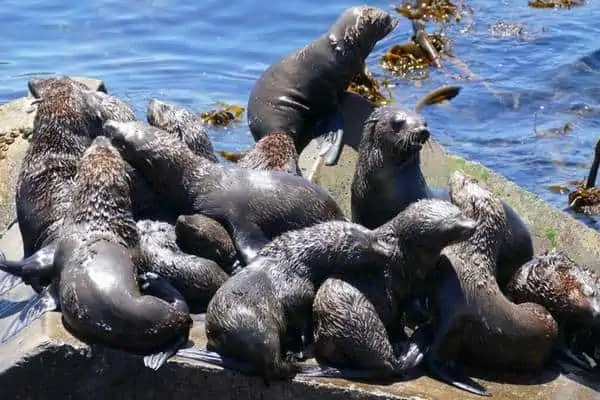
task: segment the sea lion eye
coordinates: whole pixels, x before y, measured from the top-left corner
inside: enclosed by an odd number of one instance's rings
[[[403,130],[406,124],[406,119],[404,115],[402,114],[397,113],[392,117],[391,124],[394,131],[398,131]]]

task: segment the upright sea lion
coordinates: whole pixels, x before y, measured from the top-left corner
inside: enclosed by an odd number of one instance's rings
[[[581,336],[581,331],[588,329],[600,328],[600,276],[594,271],[578,264],[562,251],[552,250],[535,256],[532,260],[522,266],[512,278],[507,287],[508,297],[517,304],[528,302],[536,303],[542,305],[550,312],[560,327],[562,343],[561,350],[566,359],[586,368],[591,368],[587,357],[583,354],[574,354],[569,347]],[[600,347],[600,336],[595,341]]]
[[[177,220],[175,225],[176,243],[182,251],[215,261],[220,266],[230,275],[233,271],[233,266],[238,258],[235,246],[230,236],[223,226],[214,220],[199,214],[191,215],[180,215]]]
[[[141,272],[153,272],[166,279],[182,294],[192,313],[201,313],[205,311],[209,301],[220,286],[227,280],[228,276],[222,268],[214,261],[194,255],[184,253],[177,244],[175,228],[172,224],[160,221],[141,220],[137,222],[137,228],[140,234],[140,245],[142,253],[146,260],[145,265],[141,268]]]
[[[58,277],[45,291],[56,307],[60,306],[63,322],[67,330],[86,343],[94,343],[148,356],[144,361],[147,366],[157,369],[187,340],[192,321],[185,301],[179,292],[166,281],[154,274],[143,274],[138,279],[138,270],[145,260],[140,251],[139,234],[133,217],[131,184],[126,163],[107,138],[99,135],[84,153],[75,176],[72,198],[64,223],[64,228],[54,255],[54,264]],[[39,306],[32,308],[29,316],[32,320],[51,308],[49,300]],[[141,295],[140,286],[149,292],[154,295]],[[16,320],[18,325],[24,322]]]
[[[381,237],[394,244],[395,251],[380,270],[373,271],[368,278],[363,273],[346,270],[327,279],[318,290],[313,305],[315,356],[320,363],[340,368],[352,368],[371,372],[373,378],[384,379],[416,366],[422,359],[423,353],[414,344],[403,351],[398,350],[399,345],[403,345],[406,338],[400,315],[411,297],[424,294],[425,276],[434,268],[442,250],[445,246],[468,239],[475,229],[475,221],[465,216],[459,208],[447,201],[426,199],[411,204],[390,221],[373,231],[376,237]]]
[[[419,199],[434,197],[449,200],[449,195],[447,189],[429,188],[422,172],[420,154],[423,145],[429,140],[430,134],[426,120],[416,112],[396,106],[384,106],[376,108],[365,122],[358,152],[358,158],[351,188],[351,198],[352,220],[372,229],[379,226],[395,216],[409,204]],[[518,267],[533,257],[533,246],[530,231],[516,211],[506,203],[501,201],[508,219],[508,226],[498,259],[497,276],[498,282],[502,290]],[[425,99],[437,92],[433,91]]]
[[[301,341],[300,336],[310,324],[312,302],[318,287],[329,275],[340,270],[366,270],[380,268],[395,250],[392,243],[388,243],[378,237],[371,231],[357,224],[343,221],[329,221],[308,227],[283,233],[262,249],[252,263],[228,280],[217,292],[208,305],[206,317],[207,350],[216,352],[222,357],[231,359],[250,365],[244,372],[261,376],[267,379],[285,379],[293,377],[298,370],[297,366],[282,356],[288,350],[295,351],[297,347],[289,347]],[[202,350],[196,349],[195,356],[193,352],[184,352],[189,356],[204,360]]]
[[[179,214],[203,214],[221,223],[231,236],[241,259],[246,266],[270,240],[288,230],[297,229],[330,220],[346,220],[341,209],[326,191],[319,186],[301,177],[277,171],[260,171],[229,167],[219,163],[214,163],[193,153],[185,144],[162,130],[136,122],[123,123],[110,121],[104,125],[104,133],[111,137],[113,143],[130,162],[148,179],[152,181],[156,190],[173,204]]]
[[[343,130],[339,106],[352,79],[364,66],[365,61],[377,42],[389,34],[398,25],[398,20],[387,12],[374,7],[361,6],[346,9],[338,18],[328,31],[311,43],[283,57],[266,69],[256,82],[250,93],[247,111],[249,127],[255,141],[272,132],[281,132],[289,134],[293,138],[297,153],[300,153],[313,138],[326,134],[333,135],[333,143],[327,151],[326,160],[327,165],[335,164],[341,151]]]
[[[217,162],[212,142],[208,134],[205,129],[200,115],[184,107],[158,100],[159,99],[151,99],[148,104],[147,109],[147,121],[151,125],[175,135],[185,142],[194,153],[203,157],[213,162]]]
[[[489,191],[461,172],[455,171],[449,179],[450,199],[469,216],[477,221],[475,233],[467,240],[447,247],[442,251],[432,297],[433,319],[435,330],[431,347],[426,356],[426,362],[431,372],[439,378],[453,385],[476,394],[489,395],[485,388],[465,377],[457,379],[458,374],[443,365],[438,357],[448,360],[459,360],[471,364],[504,368],[533,370],[541,368],[555,344],[558,330],[557,323],[543,306],[533,303],[514,304],[503,295],[494,276],[494,271],[507,226],[507,218],[502,203]]]

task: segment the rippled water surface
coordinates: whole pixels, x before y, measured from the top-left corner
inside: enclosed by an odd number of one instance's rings
[[[344,8],[361,4],[338,0],[323,2],[300,0],[270,2],[242,0],[237,2],[144,0],[135,1],[91,0],[86,2],[5,0],[0,15],[0,102],[8,101],[26,94],[26,80],[33,75],[62,74],[98,77],[106,82],[109,92],[128,99],[142,116],[149,97],[156,97],[181,103],[199,110],[209,110],[220,100],[245,106],[252,83],[266,67],[284,54],[304,45],[324,32]],[[566,196],[550,192],[547,185],[583,178],[591,161],[594,144],[600,134],[600,26],[597,22],[600,3],[593,1],[584,6],[567,10],[531,9],[526,0],[470,1],[473,12],[472,25],[467,19],[445,31],[452,40],[455,56],[468,66],[469,73],[446,60],[444,69],[431,72],[428,80],[418,83],[395,79],[394,95],[397,102],[412,106],[428,90],[445,83],[458,83],[464,86],[460,95],[450,103],[424,109],[434,136],[452,151],[485,164],[561,208],[566,206]],[[211,129],[211,135],[217,149],[244,149],[254,144],[245,122],[226,129]],[[402,17],[399,27],[376,46],[368,61],[369,69],[378,76],[386,75],[377,62],[390,45],[407,40],[412,32],[410,22]],[[525,35],[508,37],[493,34],[489,27],[501,21],[523,24]],[[391,3],[373,1],[369,4],[392,11]],[[559,127],[572,122],[574,129],[564,134]],[[438,26],[429,23],[428,30],[433,32]]]

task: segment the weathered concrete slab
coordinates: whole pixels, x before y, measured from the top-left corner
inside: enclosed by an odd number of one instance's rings
[[[4,232],[16,218],[16,214],[14,200],[16,183],[22,159],[28,146],[27,138],[30,134],[33,127],[34,110],[30,105],[32,98],[25,86],[24,91],[28,96],[0,105],[0,174],[3,178],[0,182],[0,233]],[[105,84],[101,80],[84,77],[71,77],[87,85],[91,89],[106,92]]]
[[[426,377],[380,386],[335,379],[314,379],[296,378],[291,382],[273,383],[267,388],[260,379],[245,376],[201,363],[191,363],[176,357],[156,372],[144,367],[140,358],[97,346],[91,347],[77,340],[64,330],[58,313],[49,313],[25,329],[19,336],[0,348],[0,399],[43,399],[58,397],[70,399],[123,398],[150,399],[162,398],[177,399],[203,398],[214,399],[294,399],[305,400],[330,399],[351,400],[366,399],[460,399],[477,398]],[[599,383],[582,374],[556,377],[550,372],[534,377],[503,376],[502,380],[512,383],[497,383],[488,378],[482,381],[497,399],[531,399],[564,398],[593,399],[599,397]],[[368,113],[358,98],[359,107],[346,107],[347,143],[340,164],[332,168],[321,166],[309,147],[302,155],[302,167],[338,198],[345,209],[349,209],[348,191],[354,168],[353,149],[357,147],[360,129],[356,129]],[[8,259],[18,259],[23,255],[18,225],[13,225],[0,240],[0,250],[5,251]],[[6,296],[5,300],[22,301],[32,295],[32,290],[21,284]],[[192,338],[196,346],[205,346],[204,325],[198,321],[193,328]],[[0,320],[0,330],[4,330],[17,315],[13,314]],[[349,99],[348,106],[358,99]],[[8,191],[15,187],[7,183]],[[529,221],[535,222],[534,217],[527,217]],[[23,112],[24,108],[14,108]]]

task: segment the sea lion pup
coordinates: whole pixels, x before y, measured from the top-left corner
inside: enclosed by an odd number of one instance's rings
[[[46,289],[57,294],[56,298],[52,296],[55,308],[60,305],[63,323],[68,331],[84,342],[104,345],[112,348],[145,355],[144,364],[156,370],[187,340],[192,321],[185,301],[179,292],[166,281],[154,274],[143,274],[138,279],[138,271],[144,260],[140,250],[139,235],[133,216],[131,198],[131,185],[125,162],[106,137],[98,136],[85,152],[78,167],[71,204],[64,222],[65,226],[54,256],[54,265],[59,277]],[[44,307],[34,308],[29,316],[33,319],[50,309],[50,302],[45,302]],[[154,295],[141,295],[139,285]]]
[[[230,236],[223,226],[216,221],[212,219],[199,214],[191,215],[180,215],[177,220],[175,225],[176,243],[182,251],[212,260],[222,267],[225,272],[232,275],[234,263],[238,260],[235,246]]]
[[[329,278],[319,288],[313,303],[314,347],[315,357],[319,363],[335,367],[358,369],[371,372],[372,378],[388,378],[418,365],[423,356],[416,343],[411,343],[403,352],[396,349],[407,340],[403,325],[400,321],[400,314],[412,296],[420,295],[425,292],[425,276],[434,268],[442,250],[446,246],[469,238],[475,230],[475,221],[467,217],[459,208],[447,201],[430,199],[424,199],[411,204],[390,221],[373,231],[377,237],[383,237],[394,245],[395,250],[381,271],[373,271],[370,277],[351,271],[344,271]]]
[[[253,138],[257,140],[272,132],[285,132],[293,138],[296,150],[299,154],[313,138],[323,135],[330,138],[325,156],[326,165],[336,164],[342,147],[342,118],[339,109],[347,88],[354,77],[364,66],[365,61],[377,42],[394,30],[398,23],[398,19],[378,8],[366,6],[347,8],[341,14],[328,31],[311,43],[283,57],[266,69],[256,82],[250,93],[247,109],[248,122]]]
[[[177,244],[175,227],[167,222],[143,220],[137,222],[137,228],[140,234],[140,245],[142,253],[147,261],[141,269],[142,272],[152,272],[168,280],[184,297],[192,313],[201,313],[205,311],[209,301],[220,286],[227,280],[228,276],[218,264],[211,260],[194,255],[184,253]]]
[[[565,358],[581,367],[592,368],[589,362],[589,355],[574,354],[568,346],[580,336],[579,331],[594,327],[600,328],[600,277],[595,271],[576,263],[567,255],[563,251],[551,250],[535,256],[532,260],[522,266],[512,278],[507,287],[508,297],[517,304],[528,302],[536,303],[545,307],[552,315],[560,327],[562,345],[560,351]],[[596,340],[600,345],[600,337]]]
[[[213,162],[217,162],[212,142],[208,134],[205,129],[200,115],[187,108],[155,99],[150,99],[147,108],[147,120],[150,125],[168,132],[175,135],[185,142],[193,152]]]
[[[237,163],[237,167],[258,170],[266,170],[287,172],[295,175],[302,176],[298,163],[298,155],[291,137],[284,133],[270,133],[258,140],[253,148],[242,157]]]
[[[541,368],[555,344],[558,331],[557,323],[543,306],[533,303],[513,304],[501,292],[494,276],[495,265],[507,227],[507,217],[501,202],[488,190],[460,171],[454,171],[449,180],[450,199],[469,216],[477,221],[475,233],[467,240],[447,247],[442,252],[435,280],[432,301],[434,334],[432,344],[425,359],[430,371],[440,379],[457,387],[479,395],[490,395],[484,387],[442,364],[438,357],[447,360],[459,360],[477,365],[526,370],[535,370]]]
[[[288,230],[297,229],[330,220],[346,220],[337,204],[323,188],[301,177],[276,171],[260,171],[229,167],[219,163],[214,163],[193,153],[184,143],[162,130],[136,122],[119,122],[109,121],[104,126],[104,131],[125,158],[150,180],[157,191],[175,207],[180,215],[201,214],[211,218],[222,224],[231,236],[242,263],[246,266],[271,239]]]
[[[374,229],[395,216],[409,204],[419,199],[434,197],[449,200],[449,195],[446,189],[429,187],[421,170],[420,153],[423,146],[430,138],[430,133],[425,119],[416,112],[396,106],[384,106],[376,108],[365,122],[358,152],[358,158],[351,188],[351,200],[352,220],[369,228]],[[521,265],[533,257],[533,246],[530,231],[515,210],[502,200],[503,207],[508,218],[508,229],[505,234],[497,264],[497,280],[503,290],[510,278]],[[434,90],[424,97],[425,100],[438,91]]]
[[[371,231],[357,224],[343,221],[329,221],[297,230],[291,230],[281,234],[262,249],[252,263],[228,280],[217,292],[208,305],[206,316],[207,352],[201,349],[187,350],[178,353],[204,361],[211,350],[218,353],[222,358],[237,360],[238,369],[250,374],[261,376],[266,380],[292,378],[298,371],[298,366],[282,357],[288,350],[295,351],[292,347],[301,341],[300,336],[310,324],[312,301],[319,285],[331,274],[340,270],[366,270],[380,268],[395,250],[392,245],[379,238]],[[213,362],[213,358],[209,357],[207,362]]]

